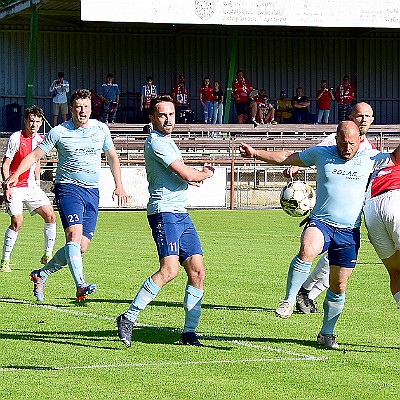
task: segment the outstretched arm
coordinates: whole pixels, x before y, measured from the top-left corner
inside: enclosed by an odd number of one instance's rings
[[[256,150],[250,146],[245,143],[241,143],[239,149],[242,157],[247,158],[251,158],[269,163],[269,164],[282,165],[290,165],[305,166],[301,160],[300,161],[299,153],[294,153],[287,151],[274,151]]]
[[[186,165],[180,160],[174,160],[169,166],[169,168],[184,180],[191,184],[197,182],[201,182],[208,178],[212,177],[214,173],[214,168],[208,164],[204,164],[202,170],[195,169]]]
[[[107,157],[107,161],[110,167],[115,183],[115,188],[112,195],[113,201],[116,195],[118,198],[118,206],[124,205],[127,201],[127,196],[122,184],[121,176],[121,172],[119,159],[116,151],[114,147],[110,149],[105,151],[106,157]]]

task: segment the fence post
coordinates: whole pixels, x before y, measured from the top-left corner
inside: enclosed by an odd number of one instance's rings
[[[234,134],[231,133],[231,169],[230,196],[230,209],[233,210],[234,208],[234,189],[235,184],[234,179],[235,157],[234,150],[235,152],[235,138]]]

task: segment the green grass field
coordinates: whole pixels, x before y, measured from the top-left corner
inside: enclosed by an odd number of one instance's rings
[[[245,399],[396,399],[400,398],[399,356],[400,350],[399,312],[389,291],[387,274],[368,241],[364,230],[358,265],[349,282],[345,310],[335,329],[342,349],[338,351],[323,350],[315,341],[322,319],[322,314],[303,315],[297,313],[285,321],[274,316],[274,310],[284,293],[288,264],[298,249],[300,230],[297,219],[288,217],[281,210],[221,211],[191,211],[192,218],[199,232],[204,250],[207,274],[202,316],[198,332],[205,347],[197,348],[178,344],[184,316],[182,302],[186,280],[183,269],[176,279],[163,288],[155,300],[140,314],[131,349],[126,349],[117,337],[115,318],[126,310],[141,283],[157,269],[158,261],[144,212],[100,212],[96,235],[84,257],[86,281],[98,284],[98,290],[82,305],[75,304],[73,280],[67,267],[47,280],[44,305],[35,303],[28,275],[38,264],[42,251],[42,223],[40,218],[27,216],[12,256],[12,273],[1,273],[0,306],[0,392],[3,399]],[[8,216],[2,213],[0,220],[3,232],[8,224]],[[60,223],[56,247],[60,247],[64,240]],[[317,298],[317,306],[322,309],[322,298]]]

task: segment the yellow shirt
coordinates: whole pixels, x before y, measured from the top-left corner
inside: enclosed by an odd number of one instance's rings
[[[286,119],[291,117],[292,115],[290,112],[292,108],[291,102],[288,99],[284,100],[278,98],[276,101],[276,108],[275,106],[276,111],[275,114],[280,115],[284,118]]]

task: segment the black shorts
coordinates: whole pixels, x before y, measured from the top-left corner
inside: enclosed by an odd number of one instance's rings
[[[246,102],[242,102],[236,103],[235,104],[237,115],[243,115],[247,114],[249,103],[247,100]]]

